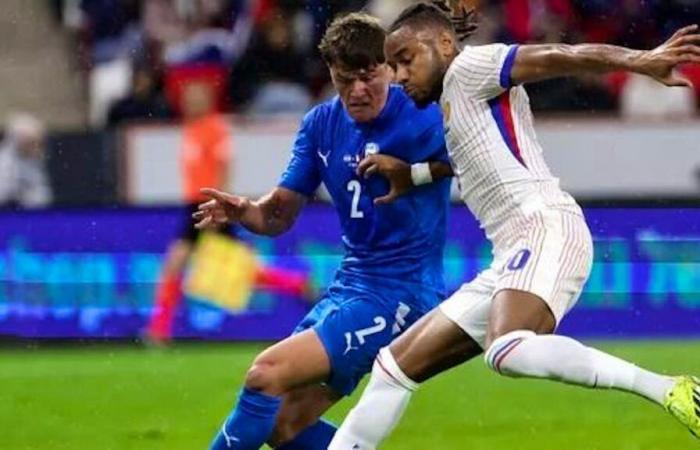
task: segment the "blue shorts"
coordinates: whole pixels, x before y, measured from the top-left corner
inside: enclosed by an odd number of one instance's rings
[[[295,329],[295,334],[308,329],[315,330],[327,351],[331,365],[331,374],[326,383],[337,392],[346,396],[351,394],[365,374],[370,372],[375,358],[380,349],[390,344],[395,338],[438,304],[441,299],[437,294],[424,295],[422,299],[417,298],[409,291],[395,290],[371,293],[366,290],[334,284]]]

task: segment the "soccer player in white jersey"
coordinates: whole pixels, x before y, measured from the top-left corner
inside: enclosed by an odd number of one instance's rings
[[[575,304],[591,271],[593,256],[592,239],[581,210],[572,197],[560,189],[558,180],[549,172],[535,133],[525,83],[561,76],[622,70],[645,74],[669,86],[691,86],[674,69],[681,63],[700,63],[700,37],[697,26],[683,28],[657,49],[642,51],[606,45],[502,45],[468,46],[460,52],[451,19],[430,4],[418,4],[404,11],[390,29],[384,50],[398,80],[419,106],[439,100],[443,107],[445,134],[453,169],[438,162],[409,165],[393,158],[375,155],[364,160],[359,170],[366,176],[385,175],[390,181],[396,196],[412,186],[453,174],[459,179],[462,199],[478,219],[493,247],[493,264],[379,353],[364,396],[346,419],[329,448],[333,450],[375,450],[395,426],[419,383],[483,352],[488,366],[500,375],[549,379],[591,388],[616,389],[640,395],[662,406],[700,438],[700,385],[694,377],[667,377],[651,372],[563,336],[553,334],[561,320]]]

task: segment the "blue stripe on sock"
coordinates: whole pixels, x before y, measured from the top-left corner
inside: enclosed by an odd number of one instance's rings
[[[509,341],[508,341],[503,345],[496,350],[492,352],[489,361],[489,365],[492,369],[496,370],[495,363],[500,355],[509,347],[516,342],[520,340],[520,338],[515,338]]]

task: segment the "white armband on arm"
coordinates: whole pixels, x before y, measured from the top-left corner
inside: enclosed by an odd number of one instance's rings
[[[412,181],[414,186],[418,186],[426,184],[432,183],[433,181],[432,175],[430,169],[430,164],[427,162],[420,163],[416,163],[411,165],[411,175]]]

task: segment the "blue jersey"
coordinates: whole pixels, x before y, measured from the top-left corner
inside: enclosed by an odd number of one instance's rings
[[[437,104],[420,110],[398,86],[391,86],[386,105],[378,118],[368,123],[358,123],[349,116],[338,97],[316,107],[305,116],[295,142],[290,163],[281,180],[280,186],[311,197],[323,181],[339,214],[346,253],[337,276],[345,282],[353,282],[368,277],[388,287],[393,281],[404,285],[417,285],[439,295],[444,295],[443,256],[449,200],[450,180],[444,180],[416,188],[389,205],[374,205],[374,199],[389,193],[388,181],[379,175],[364,179],[356,176],[356,168],[365,155],[379,153],[394,156],[410,163],[432,160],[448,161],[444,139],[442,117]]]

